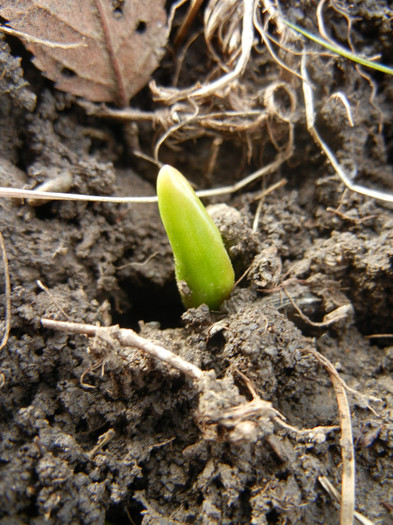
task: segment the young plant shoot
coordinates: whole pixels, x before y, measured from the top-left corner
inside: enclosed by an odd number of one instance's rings
[[[188,308],[206,304],[213,310],[218,309],[223,300],[228,297],[234,287],[234,271],[229,257],[224,245],[219,231],[189,183],[179,171],[168,165],[164,165],[160,170],[157,180],[157,193],[160,214],[174,254],[175,270],[178,287],[184,306]]]

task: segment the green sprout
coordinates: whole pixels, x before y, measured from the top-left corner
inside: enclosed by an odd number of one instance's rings
[[[185,177],[178,170],[166,164],[160,170],[157,180],[157,192],[160,215],[173,250],[177,284],[184,306],[188,308],[206,304],[213,310],[218,309],[221,304],[230,294],[234,285],[234,271],[219,231],[200,200]]]

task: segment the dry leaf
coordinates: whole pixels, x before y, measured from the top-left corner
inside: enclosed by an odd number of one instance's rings
[[[96,102],[115,102],[123,106],[128,105],[129,99],[149,81],[151,74],[158,65],[168,36],[168,30],[166,23],[165,0],[0,0],[0,16],[9,21],[8,25],[14,29],[41,40],[71,44],[80,43],[80,46],[67,49],[26,42],[26,47],[35,55],[34,63],[47,77],[56,82],[56,88]]]

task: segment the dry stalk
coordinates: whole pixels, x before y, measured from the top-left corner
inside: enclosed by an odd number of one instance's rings
[[[364,337],[367,339],[382,338],[393,338],[393,334],[385,333],[387,334],[380,333],[382,334],[372,334]]]
[[[223,76],[201,87],[197,85],[181,90],[170,88],[158,88],[153,84],[151,87],[157,98],[169,105],[180,100],[195,98],[206,98],[212,95],[222,95],[221,91],[225,88],[228,87],[243,74],[248,62],[254,42],[254,27],[253,22],[254,12],[259,0],[243,0],[243,11],[240,56],[234,69]]]
[[[335,431],[341,427],[336,425],[328,426],[319,426],[312,428],[299,429],[287,423],[280,418],[275,418],[274,420],[277,424],[291,433],[294,433],[299,441],[308,441],[310,440],[314,442],[325,442],[327,434]]]
[[[156,143],[154,150],[154,159],[158,162],[160,148],[171,135],[175,141],[180,142],[196,138],[200,136],[204,136],[210,131],[215,132],[219,132],[223,135],[227,133],[233,134],[235,129],[238,132],[249,132],[260,128],[268,116],[266,111],[256,109],[244,111],[228,111],[212,112],[205,114],[199,114],[200,108],[193,102],[194,113],[183,117],[183,119],[166,130]],[[182,134],[178,134],[180,130],[184,130]]]
[[[210,81],[208,72],[204,80],[186,88],[156,86],[155,82],[149,83],[154,101],[169,108],[159,108],[154,112],[143,112],[132,109],[114,110],[84,102],[82,104],[88,112],[100,116],[137,122],[148,121],[157,129],[161,129],[162,133],[155,145],[154,152],[154,162],[159,165],[159,152],[164,143],[169,147],[175,147],[176,144],[206,136],[216,138],[241,136],[248,148],[250,157],[254,140],[260,140],[261,130],[266,126],[273,144],[278,150],[282,149],[276,142],[269,126],[269,117],[276,119],[280,122],[292,122],[296,107],[296,100],[294,92],[287,83],[282,82],[257,90],[253,82],[248,88],[247,78],[242,79],[254,45],[255,27],[259,30],[256,15],[260,3],[256,0],[210,0],[205,9],[204,30],[206,44],[211,55],[225,75]],[[287,114],[282,114],[279,104],[275,103],[274,96],[277,89],[285,90],[291,105]],[[199,7],[199,2],[193,1],[190,5],[190,17]],[[280,21],[276,23],[286,35],[294,35]],[[278,11],[270,4],[269,9],[269,18]],[[171,15],[183,1],[175,2]],[[259,108],[260,100],[264,100],[266,108]],[[216,71],[210,71],[210,76],[217,75]],[[213,48],[213,39],[218,49]]]
[[[93,448],[88,454],[91,458],[93,457],[107,444],[116,436],[116,431],[112,428],[110,428],[110,429],[98,437],[97,442],[97,443]]]

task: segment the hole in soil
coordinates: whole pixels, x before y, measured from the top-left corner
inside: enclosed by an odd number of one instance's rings
[[[218,353],[224,347],[226,342],[223,332],[219,332],[215,334],[207,341],[206,346],[206,348],[212,353]]]
[[[173,282],[167,283],[163,286],[156,285],[149,282],[145,287],[143,282],[131,287],[129,282],[120,282],[120,286],[124,291],[129,299],[131,306],[127,311],[120,313],[114,307],[112,313],[113,323],[119,325],[124,328],[131,328],[136,331],[139,331],[138,321],[151,322],[159,322],[162,329],[182,327],[181,316],[184,311],[178,292],[176,284]]]
[[[143,516],[141,513],[146,509],[139,502],[131,501],[132,502],[125,507],[124,503],[116,506],[109,507],[109,508],[106,514],[106,518],[105,522],[114,525],[123,525],[128,523],[132,523],[138,525],[142,523]]]
[[[43,221],[49,219],[54,219],[56,216],[56,212],[54,207],[53,206],[53,202],[49,201],[48,201],[40,206],[35,207],[35,210],[36,218]]]
[[[284,481],[288,479],[289,475],[289,474],[288,470],[282,470],[284,471],[279,471],[276,473],[276,477],[280,480]]]
[[[72,69],[65,67],[64,66],[61,70],[61,74],[66,78],[72,78],[76,76],[76,74]]]
[[[140,20],[137,25],[136,28],[136,32],[140,34],[143,34],[146,30],[146,22],[145,22],[142,20]]]
[[[213,477],[212,483],[217,489],[221,490],[225,487],[224,486],[220,478],[219,477],[215,477],[214,479]]]
[[[74,468],[74,474],[82,473],[88,475],[89,473],[88,467],[88,463],[81,461],[77,463]]]
[[[245,490],[241,492],[239,497],[243,513],[243,517],[248,521],[246,522],[250,522],[251,517],[252,513],[252,507],[250,503],[250,499],[251,495],[250,490],[251,489],[247,488]]]
[[[273,525],[279,523],[279,516],[278,512],[274,509],[271,510],[271,511],[266,514],[266,519],[268,524],[272,524]]]
[[[83,420],[79,420],[76,426],[76,432],[77,434],[82,433],[86,433],[89,429],[87,421],[82,419]]]
[[[116,7],[113,11],[113,15],[115,19],[119,20],[119,19],[123,18],[123,11],[121,7]]]

